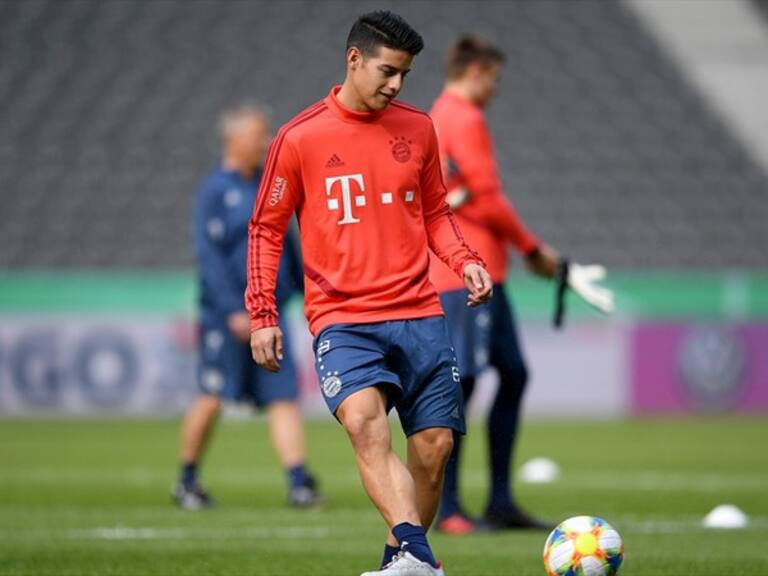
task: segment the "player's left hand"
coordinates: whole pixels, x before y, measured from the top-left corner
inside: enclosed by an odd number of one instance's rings
[[[472,307],[487,303],[491,298],[493,290],[493,285],[491,277],[485,269],[480,265],[476,263],[470,263],[465,266],[463,273],[463,278],[465,285],[469,291],[468,306]]]

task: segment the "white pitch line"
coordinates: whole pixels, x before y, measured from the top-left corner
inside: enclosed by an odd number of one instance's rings
[[[763,474],[732,474],[663,472],[659,471],[600,473],[569,472],[565,470],[559,480],[551,484],[536,485],[537,489],[547,489],[553,487],[581,490],[622,491],[656,491],[710,493],[724,492],[753,493],[764,493],[768,482],[768,476]],[[172,475],[160,474],[151,469],[137,468],[120,471],[40,468],[22,471],[10,470],[0,470],[0,485],[69,485],[88,486],[110,484],[141,486],[171,483],[173,479]],[[284,478],[273,469],[255,469],[251,471],[233,471],[210,477],[209,483],[225,486],[283,486]],[[465,471],[462,477],[463,484],[469,488],[484,488],[487,484],[487,471],[478,469]],[[361,486],[357,471],[351,470],[334,476],[334,483],[345,486]]]
[[[273,528],[263,527],[255,527],[238,530],[227,529],[223,530],[210,529],[192,530],[181,528],[130,528],[126,527],[98,528],[91,530],[85,530],[79,538],[77,534],[69,535],[75,539],[137,540],[149,539],[154,540],[194,540],[198,539],[207,540],[256,539],[269,539],[274,538],[291,540],[306,539],[317,539],[328,538],[331,529],[324,527],[316,527],[310,528],[298,526]]]
[[[20,531],[0,531],[0,538],[4,541],[29,541],[62,539],[83,541],[98,540],[120,541],[157,540],[190,540],[194,541],[199,540],[209,541],[214,540],[245,540],[264,539],[297,540],[311,539],[316,540],[329,538],[331,531],[328,527],[312,527],[294,526],[270,528],[266,527],[254,527],[235,530],[229,529],[214,529],[210,528],[193,530],[179,527],[164,528],[113,526],[87,529],[64,530],[60,531],[48,530]]]
[[[139,468],[107,471],[100,469],[64,469],[40,468],[28,470],[8,470],[0,471],[0,484],[85,484],[89,485],[110,483],[142,486],[154,484],[158,482],[172,482],[174,478],[173,474],[161,474],[149,469]],[[223,475],[225,483],[238,484],[270,485],[284,482],[283,478],[279,473],[274,471],[254,468],[251,472],[228,472]]]
[[[81,529],[47,530],[0,530],[0,539],[4,542],[24,542],[65,540],[74,541],[234,541],[274,539],[295,541],[336,539],[352,533],[326,527],[287,526],[283,527],[251,527],[239,529],[224,529],[210,528],[192,529],[180,527],[131,527],[118,525],[112,526]],[[624,536],[625,540],[633,534],[654,534],[707,533],[718,531],[702,526],[701,518],[688,517],[682,518],[642,518],[634,516],[619,516],[610,518],[611,523]],[[768,517],[761,516],[751,518],[748,526],[733,532],[759,532],[768,531]]]
[[[55,484],[98,485],[109,484],[147,486],[159,483],[172,483],[175,479],[173,474],[162,474],[150,469],[140,468],[106,471],[102,469],[73,469],[40,468],[23,470],[0,470],[0,484],[19,485],[35,484],[40,485]],[[275,485],[284,486],[284,477],[280,471],[271,468],[255,468],[245,471],[228,471],[210,476],[209,482],[230,485],[270,486]],[[360,485],[359,475],[351,468],[348,473],[334,475],[334,483],[348,485]]]
[[[707,493],[727,491],[732,492],[754,492],[763,493],[768,485],[768,477],[761,475],[736,475],[732,476],[715,474],[690,474],[651,472],[625,474],[579,474],[572,481],[563,475],[569,485],[574,485],[579,488],[602,490],[661,491],[677,491]]]
[[[632,516],[620,517],[609,520],[615,528],[621,532],[629,532],[645,534],[672,534],[688,532],[715,532],[719,529],[706,528],[702,525],[703,515],[700,519],[695,517],[679,518],[657,518],[645,519]],[[754,531],[761,531],[768,530],[768,517],[751,517],[747,528],[727,530],[736,532],[745,530]]]
[[[566,469],[558,480],[550,484],[535,484],[538,489],[562,488],[582,490],[617,491],[656,491],[710,493],[722,492],[763,493],[768,485],[768,476],[760,474],[737,474],[733,475],[709,474],[686,474],[674,472],[648,471],[635,473],[630,472],[598,473],[568,472]],[[461,479],[465,486],[475,488],[487,486],[487,472],[480,470],[471,470]]]

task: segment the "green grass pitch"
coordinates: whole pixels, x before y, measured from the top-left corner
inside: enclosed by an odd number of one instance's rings
[[[176,473],[177,421],[38,421],[0,420],[0,575],[305,575],[353,576],[377,566],[386,530],[360,486],[350,448],[340,427],[328,421],[309,423],[310,464],[318,473],[332,504],[324,511],[295,511],[284,507],[284,479],[269,448],[264,420],[226,421],[218,429],[203,478],[222,505],[216,510],[190,514],[172,508],[168,491]],[[559,482],[547,485],[515,485],[522,503],[540,515],[559,520],[579,513],[603,516],[621,532],[627,549],[623,576],[656,575],[739,576],[768,574],[768,423],[764,417],[703,419],[635,420],[624,422],[526,422],[522,433],[517,463],[537,455],[553,458],[563,468]],[[432,536],[432,542],[449,575],[544,576],[541,554],[546,534],[509,532],[465,537]],[[465,497],[472,513],[481,511],[486,484],[484,430],[476,424],[471,429],[463,476]],[[704,514],[720,503],[737,504],[751,516],[751,526],[742,530],[706,530],[699,524]]]

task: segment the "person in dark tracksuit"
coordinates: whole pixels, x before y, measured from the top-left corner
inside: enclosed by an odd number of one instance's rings
[[[287,475],[289,504],[304,507],[319,503],[321,499],[314,479],[306,468],[303,423],[298,401],[297,371],[293,361],[290,338],[286,338],[285,359],[282,372],[273,373],[259,367],[252,359],[249,345],[250,319],[244,304],[248,242],[247,228],[262,175],[262,166],[271,135],[268,116],[258,105],[242,105],[228,111],[222,116],[220,128],[223,145],[223,161],[203,182],[197,193],[194,210],[194,241],[197,260],[200,301],[200,333],[198,382],[201,394],[187,413],[182,428],[179,477],[172,494],[177,506],[191,510],[209,507],[214,502],[199,480],[199,466],[223,401],[248,402],[266,410],[275,451]],[[303,289],[303,275],[299,253],[294,240],[287,235],[280,265],[277,292],[278,306],[282,307],[289,299]],[[289,327],[283,322],[280,327],[286,333]]]

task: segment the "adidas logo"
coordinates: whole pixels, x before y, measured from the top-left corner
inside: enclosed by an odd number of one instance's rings
[[[343,166],[346,164],[335,154],[333,154],[324,167],[329,168],[333,168]]]

